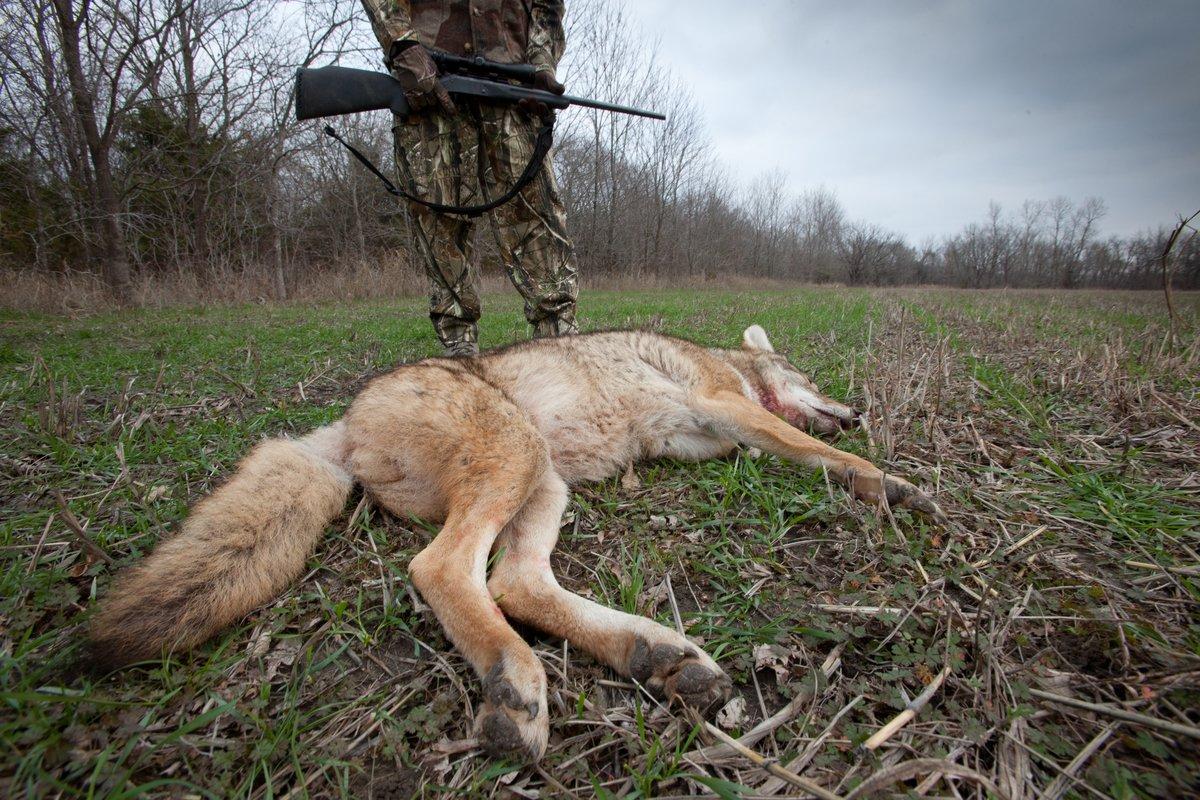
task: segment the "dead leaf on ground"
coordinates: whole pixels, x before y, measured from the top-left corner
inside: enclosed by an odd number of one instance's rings
[[[776,673],[777,678],[781,680],[787,677],[789,673],[788,665],[792,657],[791,652],[784,648],[774,644],[764,644],[754,647],[755,670],[770,669]]]
[[[718,712],[716,719],[717,725],[726,730],[732,730],[741,726],[745,719],[747,703],[744,697],[736,696],[731,700]]]

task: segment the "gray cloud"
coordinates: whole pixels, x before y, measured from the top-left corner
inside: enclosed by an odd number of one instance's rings
[[[627,8],[649,36],[660,40],[660,60],[690,87],[704,111],[721,161],[746,178],[776,167],[787,171],[793,189],[822,184],[836,190],[852,216],[871,219],[916,239],[949,233],[982,217],[991,198],[1012,209],[1028,198],[1101,196],[1110,208],[1103,231],[1124,235],[1167,222],[1200,204],[1200,3],[1191,0],[1168,2],[1071,1],[945,2],[742,2],[635,0]]]

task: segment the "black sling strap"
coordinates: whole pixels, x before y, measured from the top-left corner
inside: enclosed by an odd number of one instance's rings
[[[441,213],[464,215],[470,217],[475,217],[500,206],[512,199],[536,177],[553,143],[553,119],[540,128],[535,141],[534,151],[523,172],[510,189],[501,196],[482,204],[467,206],[456,206],[426,201],[398,187],[385,175],[363,154],[347,142],[328,124],[323,131],[344,146],[357,160],[380,180],[389,193]]]

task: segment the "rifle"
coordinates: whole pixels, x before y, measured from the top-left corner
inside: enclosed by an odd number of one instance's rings
[[[439,81],[448,93],[500,104],[515,104],[523,100],[537,101],[555,110],[578,106],[663,120],[666,115],[656,112],[536,89],[532,85],[535,69],[532,65],[491,62],[480,57],[462,57],[431,49],[430,54],[441,75]],[[401,82],[386,73],[336,66],[298,69],[295,84],[295,106],[298,121],[384,109],[403,116],[410,112]],[[382,182],[388,192],[439,212],[477,216],[510,200],[535,177],[552,143],[553,117],[552,113],[537,135],[533,154],[523,173],[503,196],[476,206],[452,206],[426,201],[398,188],[366,157],[340,137],[330,124],[323,131],[339,142]]]
[[[431,49],[430,55],[439,68],[441,85],[451,94],[470,96],[497,103],[513,104],[523,100],[533,100],[557,110],[578,106],[663,120],[666,116],[657,112],[567,95],[558,95],[532,87],[535,70],[531,65],[490,62],[480,57],[466,58]],[[298,120],[303,120],[376,110],[388,109],[399,115],[406,115],[409,109],[400,82],[387,73],[336,66],[298,69],[296,79],[296,111]]]

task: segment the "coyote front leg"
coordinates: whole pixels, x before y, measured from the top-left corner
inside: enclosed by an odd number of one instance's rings
[[[945,522],[945,515],[930,497],[904,479],[885,474],[873,464],[855,455],[841,451],[798,430],[742,395],[729,391],[721,391],[710,395],[701,395],[695,402],[696,410],[703,414],[719,428],[741,442],[814,468],[824,468],[838,481],[849,488],[859,500],[878,505],[885,498],[891,506],[909,508],[925,514],[940,522]]]
[[[501,534],[495,545],[496,563],[487,587],[507,616],[571,642],[621,674],[633,678],[671,699],[677,699],[703,711],[712,710],[727,699],[732,683],[712,658],[679,634],[647,618],[616,611],[562,589],[552,573],[549,558],[557,540],[562,514],[568,502],[568,489],[559,476],[549,472],[521,510]]]

